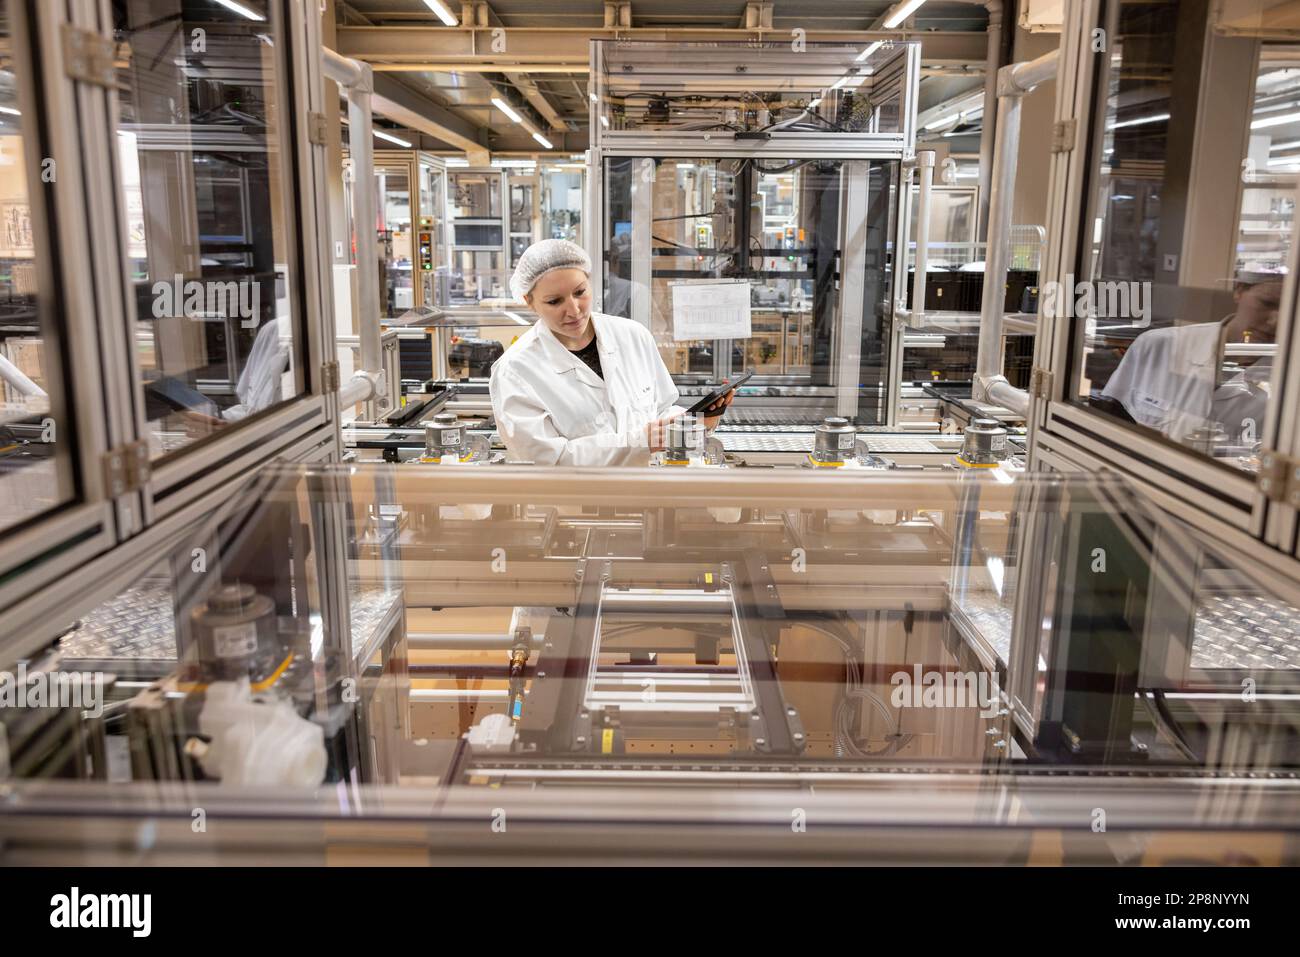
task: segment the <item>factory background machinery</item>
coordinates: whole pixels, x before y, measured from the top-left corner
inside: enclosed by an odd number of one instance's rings
[[[745,39],[620,36],[620,4],[586,47],[587,155],[507,165],[468,139],[461,160],[391,136],[412,103],[384,74],[403,62],[359,55],[365,27],[300,0],[229,4],[118,0],[93,6],[5,3],[4,124],[24,191],[10,204],[0,567],[0,858],[9,863],[247,862],[251,847],[285,862],[548,860],[587,859],[1054,863],[1295,863],[1300,856],[1300,503],[1291,162],[1280,138],[1294,38],[1251,20],[1250,4],[1069,4],[1056,50],[991,72],[987,97],[964,92],[921,107],[945,38],[892,27],[778,40],[762,3]],[[756,371],[717,432],[684,417],[646,470],[551,470],[509,461],[492,422],[485,372],[533,318],[499,288],[525,242],[561,232],[593,253],[602,308],[647,324],[685,396],[753,367]],[[1229,342],[1226,365],[1257,383],[1249,433],[1207,421],[1163,433],[1127,420],[1106,393],[1122,355],[1147,333],[1218,318],[1249,288],[1274,290],[1275,336]],[[1016,221],[1017,141],[1026,95],[1055,85],[1046,221]],[[964,127],[979,105],[1007,135],[982,158],[979,188],[963,183],[927,134]],[[1142,315],[1048,308],[1043,291],[1148,283]],[[696,335],[686,300],[747,318],[750,335]],[[196,804],[221,828],[191,829]]]

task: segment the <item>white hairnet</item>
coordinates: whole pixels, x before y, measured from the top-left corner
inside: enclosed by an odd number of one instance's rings
[[[560,239],[546,239],[532,245],[521,255],[510,281],[511,294],[519,301],[523,301],[543,275],[557,269],[578,268],[590,276],[592,269],[591,260],[582,247],[568,240]]]

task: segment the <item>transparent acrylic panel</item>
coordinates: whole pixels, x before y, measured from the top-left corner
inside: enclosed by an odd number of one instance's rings
[[[68,450],[76,447],[65,409],[55,290],[41,288],[39,257],[49,269],[48,237],[40,235],[34,221],[31,198],[47,190],[42,180],[41,149],[29,118],[22,115],[20,77],[26,75],[15,63],[27,40],[12,34],[8,0],[0,4],[0,533],[72,500],[75,493]]]
[[[1012,853],[1027,808],[1041,825],[1089,834],[1090,809],[1104,805],[1135,830],[1176,833],[1196,857],[1206,827],[1239,859],[1261,853],[1244,833],[1299,825],[1300,679],[1292,646],[1300,588],[1160,513],[1118,478],[1029,476],[1004,467],[947,474],[690,467],[602,471],[597,502],[586,471],[469,464],[271,468],[189,528],[107,603],[75,612],[51,656],[23,662],[26,675],[88,673],[93,700],[1,709],[7,793],[0,826],[38,794],[23,783],[54,776],[128,817],[157,808],[163,785],[191,781],[181,799],[260,815],[281,801],[281,828],[308,811],[282,812],[301,801],[328,819],[406,817],[415,805],[440,822],[489,804],[544,821],[560,814],[572,832],[564,850],[590,839],[590,808],[621,837],[653,826],[662,846],[687,854],[708,819],[731,827],[719,845],[734,852],[754,839],[735,828],[773,801],[789,827],[790,803],[852,797],[835,807],[844,828],[888,820],[919,829],[897,851],[912,860],[941,828],[948,861],[974,852],[950,841],[956,827],[985,831],[978,855]],[[1229,817],[1206,794],[1239,789],[1242,805]],[[77,790],[41,789],[44,813],[55,813]],[[987,791],[1029,802],[1013,816]],[[1090,841],[1102,861],[1128,851]],[[1257,697],[1242,696],[1244,678],[1260,680]]]
[[[605,215],[604,312],[641,321],[653,332],[666,366],[680,384],[688,388],[753,369],[767,387],[766,395],[798,394],[813,403],[808,414],[819,421],[824,414],[846,414],[863,424],[881,424],[886,416],[880,401],[887,378],[891,243],[896,164],[880,161],[617,157],[606,160]],[[674,305],[677,288],[709,280],[746,281],[749,291],[749,336],[704,338],[682,332],[687,313]],[[847,269],[858,271],[863,297],[846,302],[841,293]],[[866,242],[848,244],[846,235],[866,235]]]
[[[553,170],[542,167],[541,172],[543,186],[541,198],[544,238],[556,238],[565,239],[582,244],[581,222],[583,203],[583,166],[575,163],[572,168]]]
[[[694,43],[620,40],[596,42],[602,99],[597,105],[597,118],[612,140],[625,133],[673,133],[691,136],[714,131],[785,133],[800,132],[844,134],[901,133],[907,43],[891,41],[861,45],[808,43],[800,50],[788,40],[735,43]]]
[[[1249,1],[1234,5],[1235,26],[1229,35],[1211,20],[1220,14],[1182,4],[1110,5],[1109,55],[1099,61],[1098,93],[1105,115],[1094,136],[1084,246],[1073,288],[1054,290],[1043,306],[1072,322],[1071,395],[1075,401],[1128,426],[1148,440],[1172,443],[1231,469],[1257,472],[1268,398],[1273,389],[1278,311],[1289,251],[1297,165],[1292,156],[1300,115],[1293,112],[1295,48],[1251,39],[1270,5]]]
[[[449,290],[448,303],[453,306],[474,305],[489,299],[511,299],[508,282],[513,271],[505,266],[503,253],[495,250],[469,250],[452,247],[452,266],[448,284]]]
[[[136,292],[136,339],[152,453],[162,456],[298,395],[303,390],[302,337],[289,262],[297,228],[290,220],[293,184],[286,149],[282,29],[273,4],[255,0],[243,4],[248,16],[218,4],[192,5],[176,0],[117,0],[112,4],[119,55],[119,146],[127,220],[128,272]]]
[[[390,318],[397,317],[416,306],[413,278],[414,260],[410,180],[409,167],[391,168],[377,168],[375,174],[377,203],[380,219],[378,227],[378,242],[382,268],[383,315]]]

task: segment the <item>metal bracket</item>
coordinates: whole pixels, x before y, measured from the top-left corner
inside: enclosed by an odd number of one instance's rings
[[[1257,478],[1257,487],[1269,501],[1284,502],[1295,508],[1300,508],[1300,459],[1294,459],[1272,450],[1265,450],[1260,459],[1260,468]]]
[[[1038,398],[1045,398],[1049,397],[1051,385],[1052,373],[1048,370],[1036,366],[1031,373],[1029,391],[1032,396]]]
[[[115,498],[125,494],[139,490],[151,475],[151,465],[149,448],[147,440],[139,440],[113,449],[104,454],[102,461],[105,483],[110,497]]]
[[[1053,154],[1072,151],[1076,145],[1078,124],[1077,119],[1072,118],[1065,120],[1057,121],[1053,127],[1051,150]]]
[[[338,391],[340,387],[340,368],[337,361],[331,361],[322,364],[321,369],[322,384],[323,392],[328,393],[333,393]]]
[[[98,33],[65,23],[62,28],[63,49],[66,75],[75,80],[112,89],[118,89],[115,64],[116,45],[112,40]]]
[[[323,146],[327,141],[327,119],[325,115],[314,111],[308,115],[308,134],[310,143]]]

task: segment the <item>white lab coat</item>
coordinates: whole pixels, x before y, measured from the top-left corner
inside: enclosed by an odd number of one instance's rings
[[[222,417],[229,421],[236,421],[263,410],[296,394],[292,366],[292,325],[290,315],[282,315],[273,322],[267,323],[258,331],[244,368],[237,382],[235,391],[241,402],[221,412]]]
[[[682,409],[676,406],[679,394],[648,330],[632,320],[593,312],[603,380],[558,340],[541,319],[519,338],[492,367],[490,391],[498,431],[513,459],[545,465],[595,466],[648,464],[650,455],[645,436],[645,425]]]
[[[1103,390],[1103,394],[1120,402],[1137,423],[1156,429],[1175,441],[1181,441],[1197,428],[1217,421],[1235,441],[1241,435],[1249,418],[1254,420],[1253,435],[1261,434],[1268,395],[1258,387],[1271,373],[1271,363],[1261,360],[1242,373],[1217,383],[1220,363],[1219,342],[1224,323],[1214,322],[1145,331],[1133,342]]]

